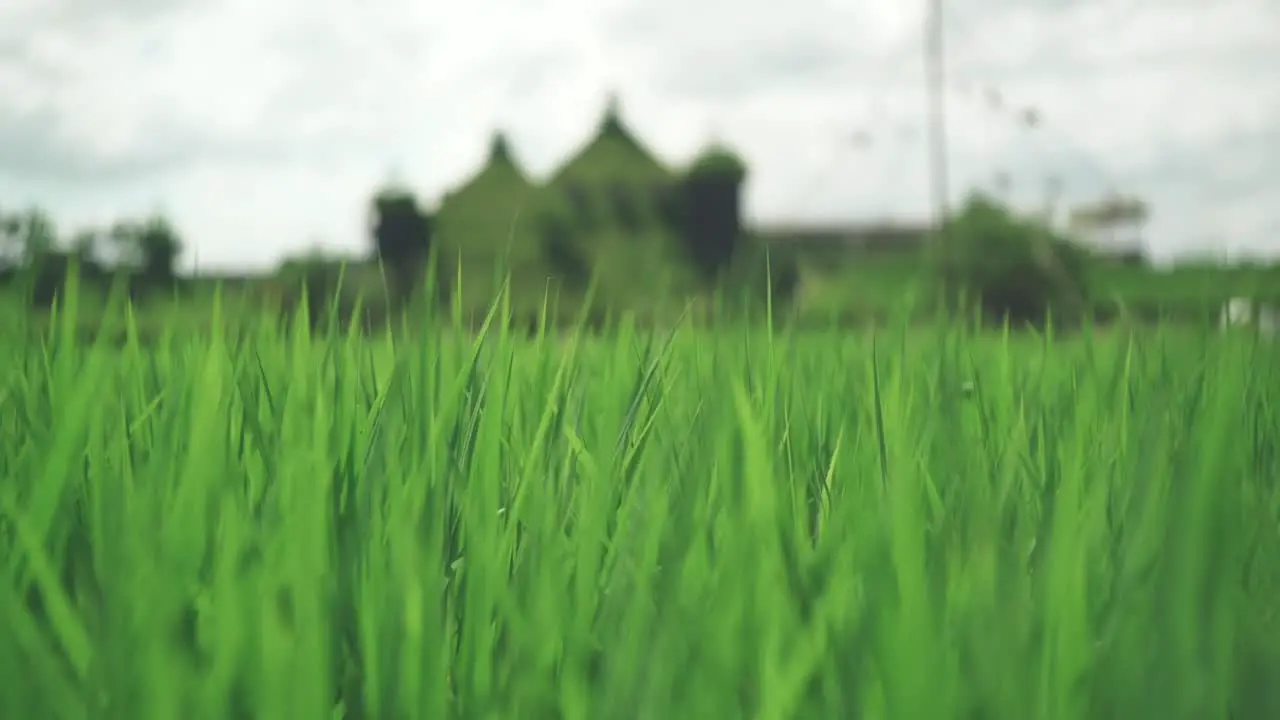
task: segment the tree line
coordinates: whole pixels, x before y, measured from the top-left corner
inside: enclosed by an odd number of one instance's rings
[[[0,284],[27,283],[36,306],[48,307],[64,284],[69,268],[76,266],[81,281],[91,284],[124,283],[133,298],[181,290],[185,283],[176,266],[187,246],[175,223],[161,214],[118,221],[108,227],[84,229],[64,235],[51,215],[39,207],[11,210],[0,206]],[[663,196],[665,210],[662,220],[685,246],[687,262],[706,282],[713,282],[730,265],[743,233],[739,216],[739,196],[744,170],[737,162],[714,155],[704,159],[674,191]],[[369,202],[369,261],[379,262],[390,298],[401,303],[420,287],[436,234],[436,216],[407,188],[389,185],[377,190]],[[559,215],[550,213],[536,219],[540,253],[548,270],[573,285],[582,285],[593,269],[583,250],[590,242],[584,235],[581,214],[566,210]],[[336,267],[320,257],[286,260],[313,301],[332,289]]]
[[[107,227],[82,229],[69,235],[61,235],[54,219],[39,206],[13,211],[0,210],[0,283],[29,282],[32,302],[40,306],[48,306],[63,286],[69,269],[75,265],[87,282],[100,283],[115,278],[124,278],[133,296],[173,286],[177,283],[176,264],[183,250],[183,242],[176,228],[167,218],[159,214],[137,219],[119,220]]]
[[[921,258],[933,276],[938,300],[955,313],[1023,324],[1039,324],[1051,316],[1065,322],[1096,310],[1098,294],[1090,279],[1100,260],[1036,219],[1020,216],[994,198],[976,194],[947,220]],[[108,226],[61,234],[52,216],[37,207],[12,211],[0,207],[0,283],[23,286],[34,306],[49,307],[63,288],[70,269],[75,266],[82,282],[103,286],[123,282],[132,298],[182,291],[187,282],[176,270],[186,244],[175,224],[162,215],[120,220]],[[678,236],[690,239],[686,260],[711,286],[727,277],[759,297],[771,292],[774,306],[785,309],[800,280],[794,256],[751,248],[749,261],[743,262],[744,230],[731,220],[737,213],[721,206],[737,200],[711,173],[694,173],[689,181],[688,197],[710,196],[672,215],[682,229]],[[436,233],[436,217],[409,189],[385,186],[369,200],[369,260],[379,263],[388,300],[401,305],[421,288]],[[303,264],[291,281],[313,309],[331,303],[340,266],[324,261]],[[554,253],[569,251],[552,242],[544,250],[552,267],[567,264]],[[725,162],[724,176],[740,182],[741,168]]]
[[[134,298],[181,289],[184,279],[178,272],[178,262],[188,247],[175,223],[162,214],[122,219],[104,227],[85,228],[64,234],[55,219],[44,209],[35,206],[13,210],[0,206],[0,285],[25,283],[36,306],[48,307],[65,284],[68,271],[74,266],[83,282],[95,285],[122,281]],[[387,189],[377,193],[372,202],[371,244],[374,258],[383,260],[395,293],[404,294],[411,292],[430,247],[432,218],[407,190]]]

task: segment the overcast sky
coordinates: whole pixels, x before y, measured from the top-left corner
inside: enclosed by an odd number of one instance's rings
[[[430,202],[477,168],[495,126],[508,130],[519,159],[535,173],[547,173],[583,143],[597,123],[608,91],[620,93],[624,118],[664,160],[682,162],[713,136],[736,146],[753,169],[747,190],[748,212],[761,221],[924,219],[930,211],[923,116],[922,2],[909,0],[327,0],[5,0],[0,3],[0,207],[39,202],[67,229],[159,209],[175,219],[203,267],[263,267],[312,244],[353,251],[364,245],[365,201],[376,185],[392,176],[410,184]],[[1280,252],[1280,0],[952,0],[947,11],[951,81],[948,98],[954,193],[1009,175],[1012,198],[1025,205],[1042,202],[1048,178],[1059,178],[1066,201],[1087,200],[1113,188],[1143,195],[1153,203],[1150,243],[1158,256],[1225,248]],[[1044,122],[1032,130],[1017,122],[1020,107],[1035,107]],[[982,88],[996,88],[1002,101],[994,108]]]

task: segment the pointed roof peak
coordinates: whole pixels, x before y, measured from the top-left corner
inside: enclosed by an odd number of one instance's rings
[[[504,131],[498,130],[493,133],[490,143],[489,158],[489,162],[502,162],[514,164],[510,143]]]
[[[605,107],[600,126],[600,132],[602,135],[607,134],[616,134],[621,132],[625,132],[621,117],[621,101],[618,92],[614,91],[610,91],[607,96]]]

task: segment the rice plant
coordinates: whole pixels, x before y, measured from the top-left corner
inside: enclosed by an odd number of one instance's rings
[[[1070,338],[904,328],[855,335],[737,324],[724,330],[645,331],[623,322],[601,339],[541,330],[533,339],[508,333],[499,301],[479,336],[448,328],[411,340],[269,324],[196,336],[176,327],[149,341],[86,342],[77,334],[74,284],[46,336],[12,335],[0,378],[0,678],[0,706],[10,718],[607,718],[1196,719],[1280,718],[1280,372],[1276,346],[1253,337],[1167,330]]]

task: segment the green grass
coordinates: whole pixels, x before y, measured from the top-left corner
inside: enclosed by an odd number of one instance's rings
[[[842,258],[824,247],[807,251],[803,249],[793,251],[799,264],[802,279],[797,311],[816,317],[844,314],[859,315],[874,318],[889,314],[908,297],[927,298],[933,285],[927,262],[917,254],[884,257]]]
[[[1058,339],[902,329],[861,336],[743,328],[650,335],[622,325],[607,340],[452,333],[410,342],[277,333],[269,322],[247,333],[165,333],[156,344],[106,348],[76,341],[74,311],[57,316],[47,338],[9,337],[0,398],[0,704],[14,718],[824,718],[1191,719],[1280,717],[1280,453],[1280,370],[1276,348],[1250,337],[1165,331]]]
[[[1114,296],[1123,302],[1135,304],[1186,306],[1222,304],[1232,297],[1242,296],[1254,298],[1268,302],[1280,302],[1280,264],[1272,263],[1268,265],[1240,266],[1205,264],[1191,264],[1165,269],[1122,267],[1099,267],[1094,271],[1096,283],[1102,296]]]

